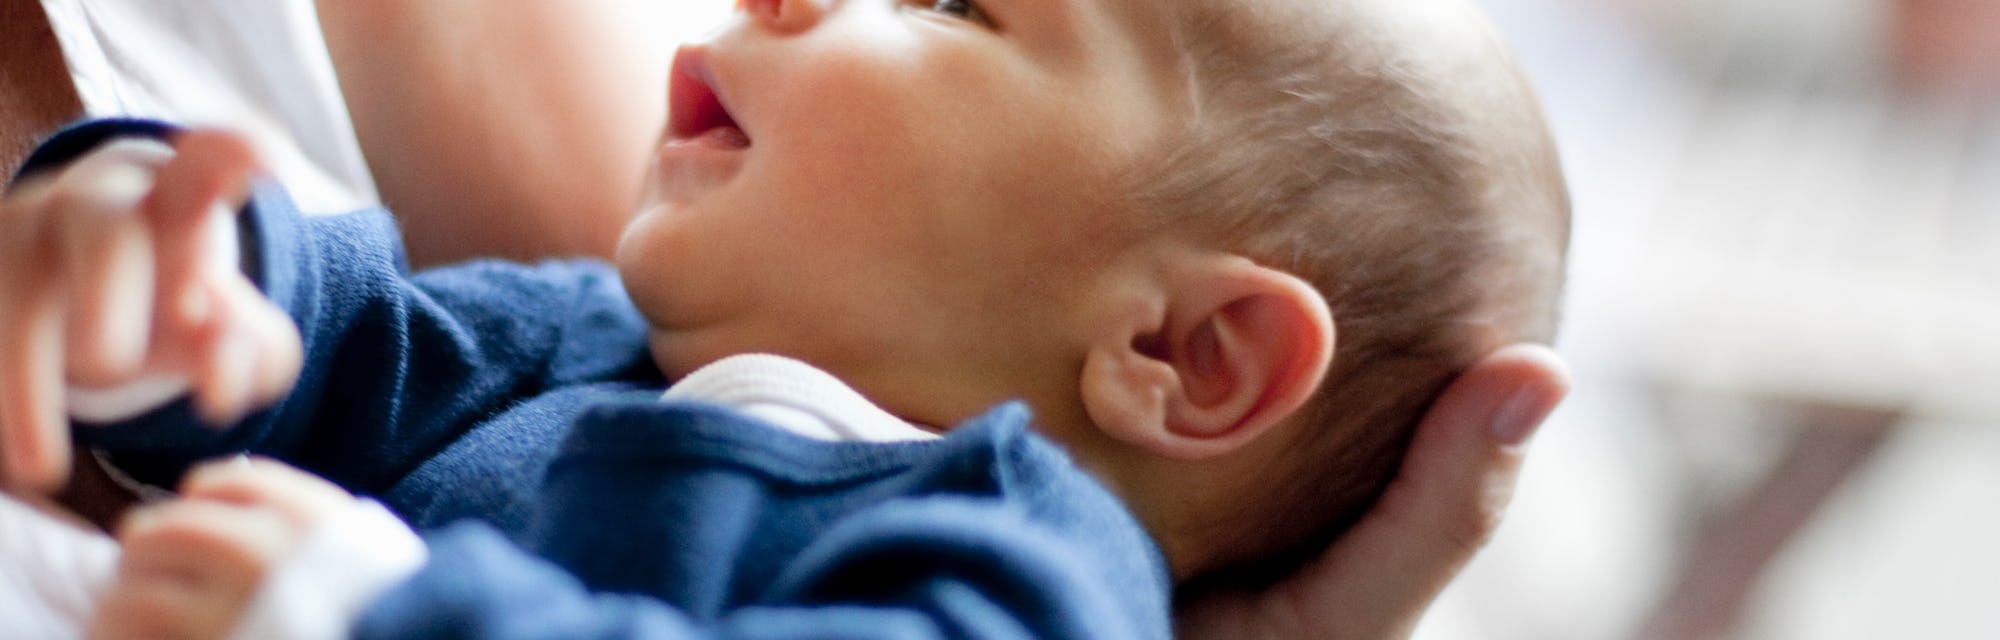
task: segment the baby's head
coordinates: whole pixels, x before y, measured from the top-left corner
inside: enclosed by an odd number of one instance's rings
[[[1243,483],[1223,492],[1256,497],[1231,503],[1218,495],[1206,519],[1184,520],[1216,555],[1198,566],[1234,565],[1232,576],[1259,580],[1311,553],[1361,515],[1394,473],[1418,419],[1447,382],[1489,351],[1515,341],[1549,342],[1555,330],[1569,231],[1569,201],[1552,141],[1532,90],[1482,14],[1468,3],[1451,0],[1172,0],[1194,113],[1168,155],[1134,185],[1139,210],[1160,214],[1163,226],[1199,229],[1219,247],[1309,282],[1331,310],[1336,346],[1324,380],[1306,402],[1237,457]]]
[[[743,0],[741,17],[707,46],[684,49],[673,76],[672,114],[644,202],[618,252],[628,290],[654,327],[654,356],[671,377],[737,352],[785,353],[833,372],[889,410],[918,423],[948,427],[1006,399],[1024,399],[1036,410],[1037,424],[1132,505],[1183,579],[1315,544],[1363,510],[1396,465],[1413,421],[1446,380],[1489,349],[1514,340],[1549,338],[1568,223],[1562,185],[1535,103],[1471,8],[1450,0]]]

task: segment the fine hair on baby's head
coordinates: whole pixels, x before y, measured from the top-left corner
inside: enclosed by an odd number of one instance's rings
[[[1169,11],[1187,88],[1187,119],[1157,164],[1140,167],[1131,175],[1134,210],[1144,212],[1151,224],[1214,239],[1222,248],[1305,279],[1326,299],[1337,332],[1332,364],[1315,397],[1295,414],[1290,428],[1273,433],[1257,494],[1215,510],[1211,538],[1240,541],[1232,568],[1201,581],[1266,581],[1318,549],[1366,511],[1397,469],[1417,421],[1449,380],[1494,348],[1515,341],[1549,342],[1554,334],[1568,234],[1569,204],[1552,143],[1533,93],[1483,18],[1471,6],[1452,0],[1176,0]]]

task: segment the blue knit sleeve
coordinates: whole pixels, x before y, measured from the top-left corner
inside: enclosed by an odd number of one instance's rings
[[[792,574],[803,581],[774,591],[763,601],[704,618],[659,599],[625,592],[591,590],[558,566],[527,553],[482,523],[461,523],[427,539],[431,559],[417,575],[381,596],[361,617],[351,635],[357,638],[572,638],[861,639],[995,639],[1160,640],[1169,636],[1165,625],[1146,622],[1164,618],[1164,604],[1107,592],[1115,567],[1092,556],[1062,553],[1075,546],[1023,533],[1036,531],[1004,510],[936,501],[898,506],[819,547],[828,555],[803,559]]]
[[[644,324],[629,303],[613,270],[598,262],[578,261],[523,265],[487,262],[410,275],[394,219],[380,210],[306,219],[276,185],[258,184],[240,219],[245,241],[244,268],[266,295],[295,319],[305,346],[305,367],[293,391],[274,406],[221,431],[201,425],[185,399],[124,424],[77,428],[79,442],[109,451],[120,465],[144,480],[169,485],[190,463],[225,453],[250,452],[280,458],[363,494],[382,491],[492,414],[526,398],[567,385],[601,381],[657,379],[646,350]],[[49,141],[40,167],[116,133],[145,135],[164,128],[130,122],[85,125]]]

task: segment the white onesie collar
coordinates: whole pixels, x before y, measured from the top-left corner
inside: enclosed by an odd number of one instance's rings
[[[940,437],[892,415],[831,374],[799,360],[768,354],[746,354],[727,357],[698,369],[677,381],[662,396],[662,401],[696,401],[729,406],[802,436],[832,441],[889,442],[934,439]]]

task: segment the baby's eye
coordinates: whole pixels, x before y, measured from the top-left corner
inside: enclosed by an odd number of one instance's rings
[[[932,5],[931,10],[981,24],[991,24],[984,12],[971,0],[935,0]]]

